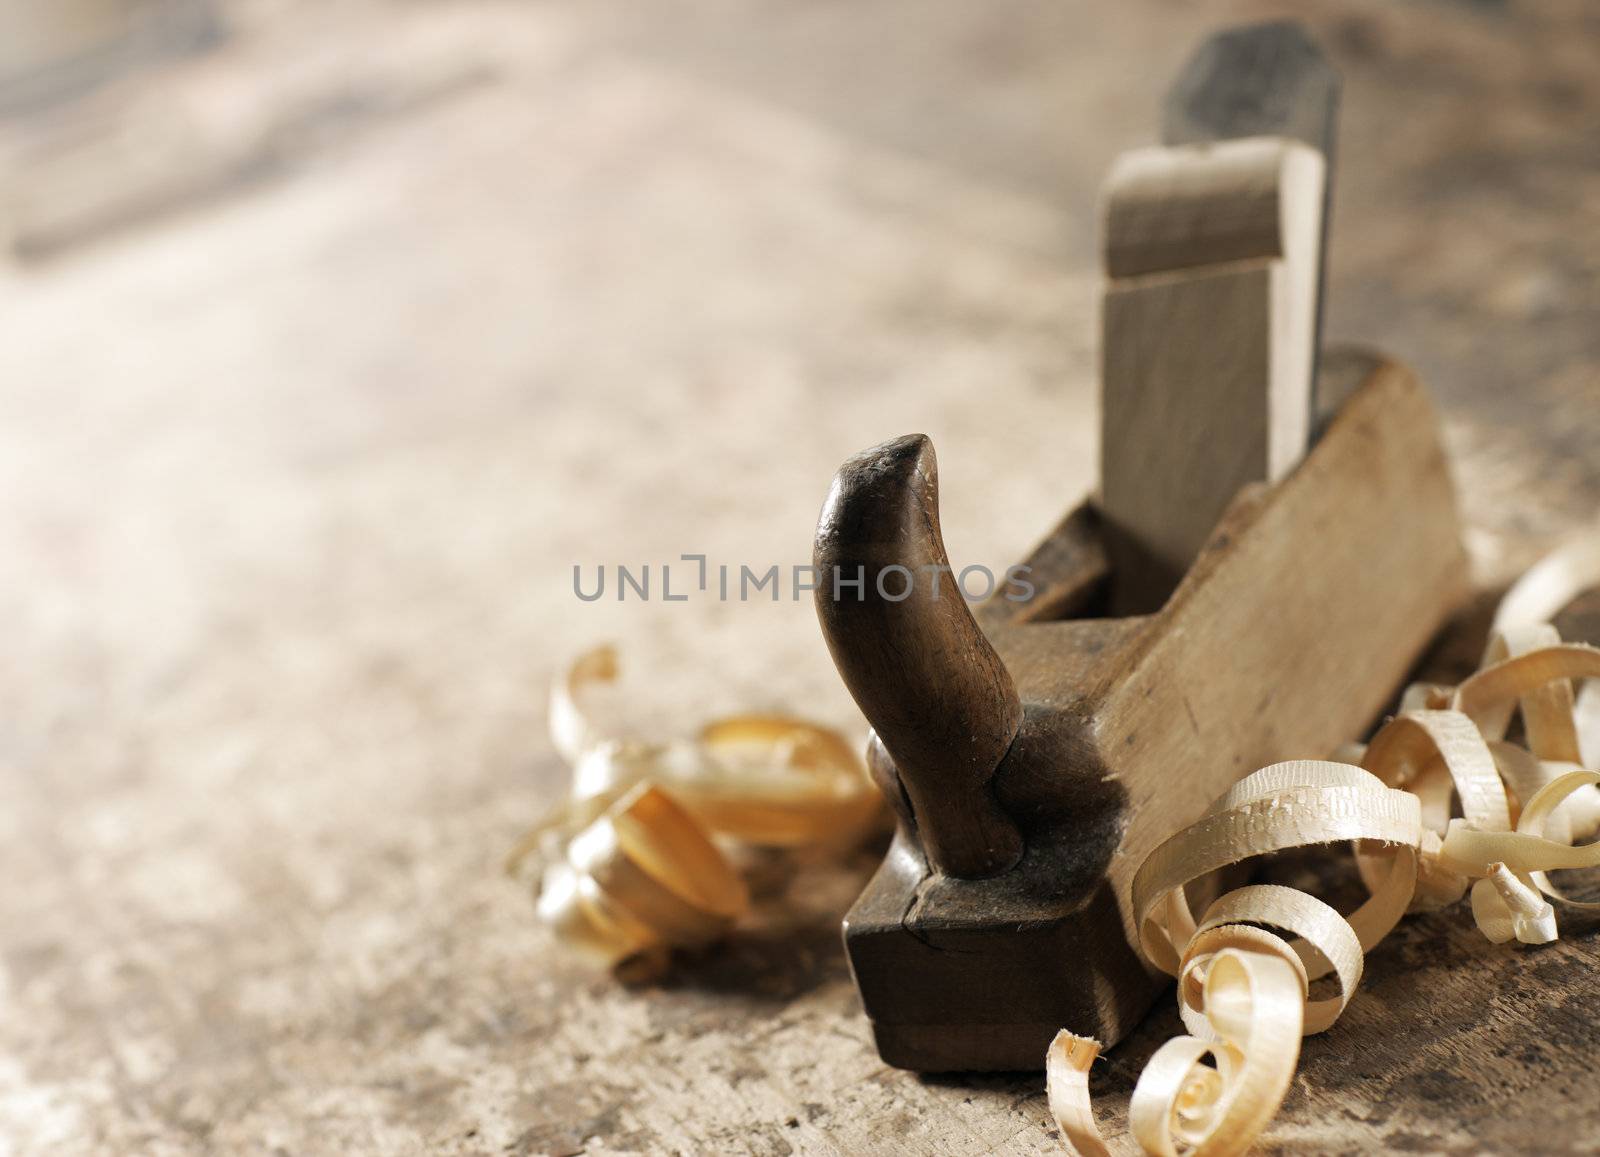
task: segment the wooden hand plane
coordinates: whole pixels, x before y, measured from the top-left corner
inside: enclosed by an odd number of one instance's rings
[[[921,1071],[1040,1069],[1048,1042],[1061,1027],[1112,1044],[1130,1031],[1168,981],[1139,955],[1129,902],[1132,875],[1148,851],[1197,818],[1234,781],[1268,762],[1326,755],[1371,723],[1466,588],[1465,561],[1447,467],[1428,397],[1410,372],[1377,356],[1348,352],[1318,357],[1321,270],[1337,79],[1315,43],[1295,24],[1228,30],[1202,46],[1168,96],[1163,147],[1125,155],[1106,188],[1101,488],[1049,532],[1023,564],[1031,599],[1009,588],[970,610],[941,543],[934,447],[916,434],[864,451],[841,467],[821,513],[815,544],[818,617],[839,671],[873,728],[867,762],[900,819],[888,856],[847,916],[843,930],[853,972],[885,1062]]]

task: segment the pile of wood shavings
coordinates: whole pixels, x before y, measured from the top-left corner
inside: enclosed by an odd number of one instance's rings
[[[707,723],[694,739],[660,743],[610,739],[600,732],[580,703],[584,688],[617,678],[616,650],[606,645],[582,655],[551,687],[549,715],[553,744],[574,771],[570,795],[519,843],[507,865],[514,875],[533,852],[541,852],[538,915],[568,947],[634,981],[660,972],[672,948],[698,947],[722,936],[749,907],[746,886],[717,843],[718,838],[762,847],[850,846],[884,822],[886,809],[854,746],[834,730],[783,715],[742,715]]]
[[[1294,761],[1262,768],[1227,791],[1200,820],[1152,851],[1134,877],[1133,899],[1142,950],[1178,983],[1179,1012],[1189,1033],[1163,1044],[1141,1074],[1129,1105],[1128,1132],[1139,1151],[1151,1154],[1231,1155],[1246,1152],[1277,1113],[1295,1071],[1301,1038],[1335,1024],[1361,979],[1364,956],[1407,912],[1438,909],[1469,895],[1476,925],[1492,942],[1546,943],[1558,937],[1554,906],[1597,909],[1564,897],[1547,872],[1600,865],[1600,843],[1574,846],[1600,828],[1600,775],[1584,767],[1600,754],[1600,734],[1583,734],[1572,681],[1600,678],[1600,648],[1563,643],[1548,620],[1578,593],[1600,582],[1600,539],[1585,539],[1552,554],[1525,574],[1502,601],[1481,668],[1458,686],[1416,685],[1405,691],[1401,712],[1352,755],[1356,762]],[[1350,840],[1370,898],[1347,917],[1305,891],[1274,885],[1249,885],[1223,894],[1197,920],[1183,887],[1221,868],[1277,851]],[[1092,1117],[1087,1077],[1100,1043],[1062,1031],[1047,1051],[1049,1104],[1070,1150],[1088,1157],[1111,1153]],[[1310,984],[1327,976],[1338,980],[1338,996],[1312,1000]],[[1504,739],[1515,713],[1521,713],[1523,745]]]

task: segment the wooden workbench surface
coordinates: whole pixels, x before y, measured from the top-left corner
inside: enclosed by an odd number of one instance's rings
[[[809,601],[578,602],[571,568],[669,562],[686,552],[757,570],[806,562],[816,511],[836,464],[859,447],[919,429],[938,444],[951,558],[1004,567],[1094,479],[1095,194],[1115,153],[1155,139],[1158,94],[1200,35],[1269,6],[891,0],[875,5],[716,0],[316,5],[239,2],[219,47],[87,97],[68,113],[0,126],[31,163],[4,170],[21,257],[0,278],[0,878],[0,1152],[41,1153],[1054,1153],[1041,1076],[921,1079],[878,1063],[846,971],[836,923],[875,860],[752,859],[759,911],[727,944],[679,963],[661,986],[627,991],[562,956],[498,864],[566,776],[543,731],[542,688],[571,654],[611,637],[639,678],[628,725],[664,733],[728,708],[786,707],[859,728],[819,639]],[[1480,583],[1490,589],[1595,510],[1600,494],[1600,15],[1587,0],[1318,3],[1301,6],[1344,70],[1346,98],[1332,232],[1329,337],[1371,342],[1418,367],[1443,406]],[[1370,957],[1362,989],[1334,1031],[1312,1040],[1266,1151],[1591,1151],[1600,1117],[1593,1101],[1600,921],[1566,918],[1560,943],[1535,950],[1488,945],[1462,910],[1409,921]],[[1095,1080],[1110,1109],[1177,1021],[1166,1002]],[[138,196],[118,194],[126,156],[104,141],[162,142]],[[100,186],[89,210],[57,195],[71,181]]]

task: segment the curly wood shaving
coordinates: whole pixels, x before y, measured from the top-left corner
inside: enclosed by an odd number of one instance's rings
[[[1497,608],[1493,623],[1493,633],[1503,634],[1514,628],[1547,623],[1580,594],[1600,583],[1600,529],[1592,529],[1575,536],[1562,547],[1551,552],[1532,566],[1508,589]]]
[[[1272,1118],[1287,1091],[1298,1056],[1306,985],[1304,972],[1277,939],[1260,930],[1238,927],[1236,943],[1254,941],[1249,948],[1229,945],[1207,954],[1200,999],[1205,1009],[1205,1035],[1175,1037],[1155,1052],[1141,1076],[1129,1106],[1129,1131],[1144,1152],[1172,1157],[1181,1151],[1218,1157],[1243,1153]],[[1088,1157],[1103,1157],[1110,1153],[1094,1121],[1087,1089],[1088,1070],[1099,1050],[1098,1042],[1062,1031],[1051,1044],[1046,1057],[1048,1101],[1070,1149]],[[1270,949],[1257,937],[1275,941],[1281,948]]]
[[[1547,619],[1583,590],[1600,583],[1600,538],[1574,543],[1536,566],[1506,595],[1480,669],[1456,688],[1419,684],[1407,689],[1398,714],[1364,748],[1351,744],[1340,753],[1358,762],[1292,761],[1261,769],[1235,785],[1199,820],[1152,851],[1135,874],[1132,896],[1142,950],[1156,966],[1178,979],[1179,1011],[1189,1032],[1158,1049],[1139,1078],[1129,1107],[1128,1138],[1142,1152],[1164,1156],[1243,1154],[1275,1116],[1294,1074],[1300,1036],[1324,1031],[1337,1020],[1360,982],[1364,956],[1407,912],[1446,906],[1470,894],[1474,922],[1491,942],[1545,943],[1557,938],[1556,905],[1600,909],[1566,899],[1546,876],[1552,870],[1600,865],[1600,843],[1573,846],[1600,827],[1600,774],[1583,769],[1581,752],[1600,742],[1572,690],[1573,679],[1600,679],[1600,648],[1563,643]],[[1300,889],[1253,884],[1225,893],[1197,918],[1186,897],[1186,885],[1224,867],[1277,851],[1350,840],[1370,898],[1347,916]],[[1089,1157],[1110,1153],[1091,1112],[1087,1076],[1100,1044],[1062,1031],[1045,1057],[1050,1107],[1069,1149]],[[1337,997],[1310,998],[1310,982],[1332,975],[1340,984]],[[1514,714],[1521,717],[1525,746],[1504,739]]]
[[[581,655],[551,687],[548,722],[553,745],[574,770],[570,794],[517,845],[507,866],[513,873],[535,849],[545,852],[536,910],[561,940],[588,958],[638,977],[659,969],[669,948],[699,946],[722,935],[749,906],[746,888],[712,836],[771,846],[841,846],[857,840],[883,818],[883,804],[854,748],[836,732],[804,720],[778,715],[746,715],[712,721],[693,740],[659,743],[607,739],[580,704],[585,687],[617,678],[617,652],[607,645]]]

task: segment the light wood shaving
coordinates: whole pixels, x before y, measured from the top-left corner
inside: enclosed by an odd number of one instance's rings
[[[507,866],[515,875],[534,852],[542,852],[537,911],[563,943],[598,963],[638,977],[660,969],[669,948],[701,946],[724,933],[749,906],[746,888],[713,837],[766,846],[847,846],[882,821],[885,808],[854,746],[834,731],[807,721],[780,715],[746,715],[712,721],[692,740],[656,743],[606,738],[581,705],[586,686],[613,681],[619,672],[616,651],[607,645],[580,656],[552,685],[548,714],[552,744],[573,769],[571,792],[515,847]]]

